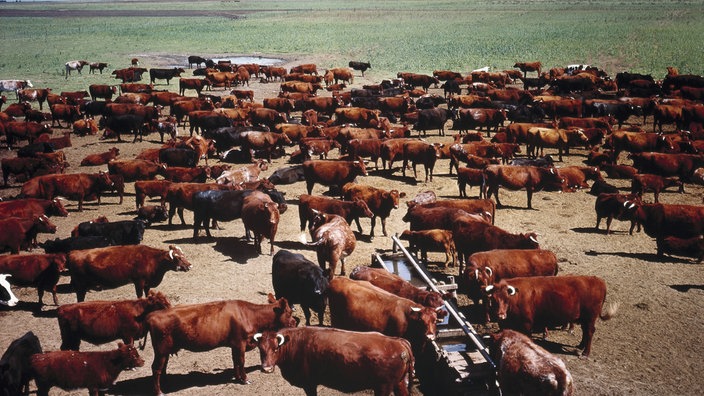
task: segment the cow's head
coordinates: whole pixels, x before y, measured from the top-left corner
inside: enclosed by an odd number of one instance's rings
[[[411,306],[406,314],[407,314],[408,324],[408,331],[412,337],[422,337],[430,340],[434,340],[437,332],[437,323],[441,321],[448,314],[442,307],[434,308],[419,306]]]
[[[280,349],[286,342],[290,341],[290,337],[274,332],[269,331],[262,333],[256,333],[252,338],[252,343],[258,346],[260,353],[262,371],[266,373],[270,373],[274,372],[275,367],[278,361]]]
[[[43,233],[49,233],[53,234],[56,233],[57,227],[54,223],[52,223],[46,215],[40,215],[35,219],[34,223],[37,227],[38,232]]]
[[[370,209],[366,202],[361,199],[355,199],[353,202],[354,208],[358,214],[359,216],[363,216],[369,218],[375,217],[373,213]]]
[[[163,293],[158,291],[150,290],[148,293],[147,298],[149,309],[148,307],[148,312],[164,309],[170,308],[171,304],[167,297]]]
[[[499,282],[485,287],[484,290],[488,297],[490,305],[500,320],[505,320],[508,315],[512,300],[515,299],[519,290],[513,286],[508,284],[504,279]]]
[[[135,346],[131,344],[125,344],[119,341],[118,346],[118,357],[116,358],[117,364],[121,369],[128,370],[144,366],[144,361],[139,355],[137,350]]]
[[[60,198],[54,198],[51,202],[47,208],[46,213],[48,215],[66,217],[68,216],[68,212],[63,205],[59,199]]]
[[[275,313],[275,319],[273,323],[270,323],[268,327],[274,329],[278,329],[288,327],[296,327],[297,323],[295,319],[292,314],[292,310],[286,298],[281,298],[276,300],[273,294],[269,293],[267,297],[268,302],[273,305],[274,315]]]
[[[360,174],[366,176],[368,175],[366,168],[365,162],[364,161],[361,157],[357,157],[353,164],[354,169]]]
[[[0,274],[0,305],[6,305],[4,306],[14,307],[19,301],[12,291],[9,283],[6,279],[12,275],[6,274]]]
[[[187,261],[183,252],[179,247],[174,245],[170,245],[168,253],[169,258],[171,262],[174,271],[188,271],[191,267],[191,263]]]

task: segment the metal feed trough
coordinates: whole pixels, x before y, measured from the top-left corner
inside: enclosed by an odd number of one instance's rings
[[[432,348],[428,348],[422,357],[416,357],[416,371],[421,383],[421,390],[427,394],[460,395],[499,395],[495,375],[495,365],[491,358],[488,348],[482,342],[481,338],[452,301],[444,301],[445,307],[449,314],[442,323],[438,324],[438,333],[435,340],[431,342]],[[405,248],[397,237],[392,236],[394,254],[373,254],[371,266],[385,269],[417,287],[442,293],[454,292],[458,289],[453,276],[442,274],[433,275]]]

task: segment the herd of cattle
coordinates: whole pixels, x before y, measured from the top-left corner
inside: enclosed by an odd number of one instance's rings
[[[132,67],[111,72],[122,84],[91,84],[86,91],[53,93],[50,88],[34,88],[28,80],[0,80],[0,91],[15,92],[17,103],[9,103],[0,114],[0,130],[17,156],[1,159],[4,184],[22,182],[20,194],[0,201],[0,247],[11,254],[0,256],[0,298],[10,308],[18,303],[9,286],[36,286],[41,306],[44,291],[50,291],[57,306],[57,283],[68,275],[78,303],[61,305],[57,312],[63,351],[42,352],[38,339],[30,332],[12,343],[0,361],[0,385],[5,394],[23,394],[33,378],[40,396],[52,387],[89,388],[92,395],[112,384],[122,370],[142,366],[134,341],[150,336],[154,350],[153,393],[159,395],[169,356],[180,350],[207,351],[222,346],[231,347],[236,382],[247,383],[244,352],[259,346],[264,371],[271,372],[277,364],[286,380],[314,395],[319,384],[346,392],[372,388],[376,394],[408,394],[416,360],[436,334],[436,322],[446,315],[441,294],[423,291],[387,272],[358,266],[346,277],[345,258],[353,254],[357,242],[352,223],[362,235],[359,217],[370,218],[372,238],[378,217],[386,237],[386,221],[406,194],[356,182],[356,178],[381,169],[398,170],[392,163],[400,160],[403,177],[420,163],[431,186],[437,160],[450,159],[449,174],[456,170],[459,199],[438,199],[432,189],[409,200],[402,238],[427,261],[427,251],[445,252],[444,266],[458,266],[465,293],[505,330],[492,336],[497,356],[499,384],[506,394],[572,394],[572,378],[562,362],[521,334],[580,324],[582,356],[589,356],[596,320],[611,318],[617,304],[605,304],[607,285],[599,277],[559,276],[556,255],[540,247],[535,233],[510,233],[494,224],[500,189],[526,190],[529,209],[535,192],[589,189],[596,197],[597,229],[602,218],[624,220],[656,239],[657,252],[704,259],[704,207],[658,203],[658,195],[664,188],[702,182],[704,159],[704,78],[670,70],[661,82],[642,74],[620,73],[613,79],[597,68],[580,65],[542,71],[540,62],[519,63],[505,72],[478,70],[467,75],[442,69],[429,74],[403,73],[373,85],[352,88],[354,73],[372,68],[369,63],[355,61],[319,74],[316,64],[303,64],[288,70],[277,66],[239,65],[192,56],[187,59],[194,77],[182,77],[184,68],[156,69]],[[140,244],[152,222],[171,221],[176,212],[184,225],[184,208],[193,212],[193,240],[224,222],[241,219],[260,254],[262,238],[270,240],[273,294],[266,305],[236,300],[172,306],[164,294],[155,291],[168,271],[188,271],[191,265],[182,249],[172,244],[165,250]],[[39,246],[36,234],[57,232],[49,216],[68,216],[64,201],[78,201],[76,209],[113,191],[122,199],[126,183],[134,183],[136,220],[109,221],[104,217],[77,224],[70,237],[44,242],[45,255],[23,253]],[[133,142],[158,131],[162,146],[145,149],[134,159],[119,159],[118,147],[84,157],[79,166],[107,166],[107,171],[64,173],[69,164],[61,149],[71,146],[71,135],[95,135],[103,129],[103,140],[134,134]],[[280,186],[305,181],[307,192],[297,199],[301,233],[308,229],[317,264],[298,253],[274,249],[278,224],[288,205]],[[137,300],[84,302],[88,291],[115,288],[134,283]],[[544,149],[555,149],[560,162],[573,148],[590,149],[585,166],[556,166]],[[290,307],[300,303],[308,326],[314,311],[321,325],[327,307],[332,327],[297,327]],[[261,84],[280,83],[280,94],[257,102],[248,84],[253,77]],[[78,352],[82,339],[96,345],[121,339],[116,351]],[[276,170],[269,178],[260,178],[273,159],[288,155],[291,165]],[[606,181],[601,172],[614,179],[632,179],[632,194],[624,194]],[[66,62],[66,76],[87,66],[102,73],[106,63]],[[154,89],[155,81],[177,79],[179,92]],[[627,121],[652,118],[652,133]],[[479,187],[479,198],[467,200],[466,185]],[[313,195],[316,183],[331,188],[327,195]],[[419,138],[436,129],[439,143]],[[654,191],[655,204],[644,201],[644,192]],[[459,134],[443,141],[448,125]],[[159,205],[144,205],[147,198],[159,197]],[[151,83],[136,83],[148,70]],[[332,149],[339,149],[339,159],[326,158]],[[62,137],[51,137],[55,128],[63,129]],[[625,150],[633,166],[622,163]],[[441,88],[443,94],[429,93],[430,87]],[[663,125],[673,125],[674,132],[663,132]],[[220,163],[207,165],[216,154]],[[183,96],[190,89],[198,96]]]

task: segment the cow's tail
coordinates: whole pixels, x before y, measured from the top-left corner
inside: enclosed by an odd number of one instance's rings
[[[406,340],[403,340],[407,342],[406,347],[407,345],[406,351],[402,353],[401,358],[405,360],[406,364],[406,372],[404,380],[406,384],[409,391],[410,391],[413,385],[413,378],[415,374],[415,368],[414,355],[413,355],[410,343]]]
[[[149,329],[144,329],[146,330],[144,336],[144,337],[139,345],[139,348],[142,352],[145,348],[146,344],[148,335],[150,334]],[[146,327],[148,327],[148,323],[146,323]]]
[[[616,302],[612,302],[614,303],[609,303],[602,311],[600,315],[600,319],[605,321],[610,319],[614,316],[618,310],[620,306],[620,303]]]

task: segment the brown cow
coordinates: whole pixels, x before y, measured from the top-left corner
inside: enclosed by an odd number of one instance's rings
[[[530,72],[535,71],[539,76],[541,73],[542,64],[539,60],[535,62],[516,62],[513,67],[519,69],[522,73],[523,71],[523,77],[527,77],[527,72],[532,71]]]
[[[366,128],[374,128],[378,126],[380,121],[379,118],[379,110],[368,109],[359,107],[341,107],[334,110],[335,125],[350,124],[355,124],[359,127]]]
[[[98,98],[102,98],[109,102],[111,101],[113,96],[117,94],[117,87],[113,85],[97,84],[91,84],[89,87],[89,92],[92,100],[94,101],[98,99]]]
[[[313,160],[305,161],[302,165],[306,181],[307,191],[309,195],[312,193],[313,188],[316,183],[322,184],[328,186],[342,186],[347,183],[352,181],[359,175],[367,175],[365,164],[360,158],[356,161]]]
[[[629,201],[625,208],[627,215],[631,216],[638,223],[642,225],[647,235],[656,239],[658,250],[658,256],[662,256],[663,239],[668,236],[672,236],[685,239],[699,236],[704,234],[704,207],[691,205],[682,205],[655,203],[651,204],[634,201]]]
[[[207,166],[205,167],[200,166],[195,168],[185,167],[168,167],[161,173],[164,178],[165,179],[172,182],[188,182],[205,183],[207,179],[211,177],[211,168]]]
[[[84,157],[79,166],[91,166],[104,165],[113,160],[119,155],[119,150],[116,146],[106,152],[97,154],[91,154]]]
[[[58,308],[57,315],[62,342],[60,350],[74,350],[78,352],[82,339],[97,345],[120,339],[126,344],[130,344],[146,335],[145,319],[148,314],[155,311],[170,308],[171,304],[165,295],[160,292],[149,291],[146,297],[133,300],[83,302],[63,305]]]
[[[303,232],[308,221],[316,215],[314,211],[341,216],[351,225],[353,220],[357,221],[359,233],[362,232],[358,219],[363,216],[371,219],[374,215],[365,201],[361,199],[357,199],[346,201],[342,201],[334,198],[322,196],[314,196],[302,193],[299,197],[299,210],[300,230]]]
[[[562,161],[562,153],[569,154],[569,147],[574,146],[583,146],[588,143],[588,139],[582,130],[578,128],[563,129],[545,128],[534,127],[528,130],[527,153],[529,157],[535,158],[538,154],[537,150],[540,149],[540,156],[544,156],[544,148],[558,148],[558,153],[559,161]]]
[[[641,198],[646,191],[654,191],[654,199],[655,203],[659,202],[659,193],[668,187],[675,186],[679,187],[681,193],[683,190],[683,184],[677,177],[666,177],[650,174],[637,174],[633,176],[631,187],[631,194],[638,194]]]
[[[463,144],[457,143],[453,144],[449,147],[450,163],[450,174],[452,174],[453,167],[458,168],[461,162],[467,163],[468,166],[472,165],[476,167],[480,167],[484,168],[492,163],[498,163],[498,161],[492,161],[491,158],[501,157],[505,156],[499,145],[494,143],[474,142]],[[487,159],[486,161],[481,161],[473,157],[479,157]]]
[[[79,136],[91,135],[95,135],[99,129],[98,124],[92,117],[87,119],[79,120],[75,121],[72,125],[73,133]]]
[[[0,251],[8,250],[13,254],[19,254],[20,250],[31,250],[31,248],[37,246],[36,239],[38,233],[56,233],[56,227],[44,214],[36,217],[28,218],[11,217],[0,219],[0,229],[4,230],[0,236]]]
[[[314,211],[315,215],[310,219],[309,229],[313,242],[307,244],[311,246],[315,246],[318,262],[322,269],[326,269],[326,263],[330,263],[330,268],[327,272],[328,278],[332,279],[339,261],[341,268],[341,275],[345,275],[345,257],[349,256],[354,250],[356,246],[356,239],[353,232],[345,219],[341,216]],[[305,242],[305,235],[301,234],[301,242]]]
[[[255,347],[250,341],[253,335],[264,330],[276,330],[286,327],[295,327],[296,324],[286,298],[276,300],[270,293],[268,297],[269,304],[254,304],[246,301],[236,300],[218,301],[199,304],[185,304],[154,312],[148,315],[146,320],[154,351],[154,361],[152,365],[153,387],[153,395],[162,395],[160,384],[161,378],[165,374],[169,357],[182,349],[199,352],[211,350],[220,347],[231,347],[236,383],[248,384],[245,368],[245,352]]]
[[[615,131],[607,138],[605,147],[608,146],[613,150],[613,160],[615,164],[621,151],[627,151],[631,153],[653,152],[654,151],[661,152],[674,149],[673,143],[670,137],[666,135],[653,133],[632,132],[620,131]]]
[[[409,340],[415,351],[419,351],[428,339],[434,340],[437,330],[436,322],[448,313],[440,307],[432,308],[421,305],[407,299],[395,295],[373,285],[366,281],[357,281],[342,277],[335,277],[330,283],[327,290],[329,302],[331,321],[333,327],[357,331],[377,331],[389,336],[402,337]]]
[[[272,373],[277,364],[280,368],[283,377],[293,385],[302,388],[310,394],[317,394],[318,384],[343,392],[356,392],[372,388],[377,395],[388,395],[407,396],[412,380],[414,360],[410,344],[405,340],[380,334],[355,332],[337,329],[306,327],[305,328],[283,329],[277,332],[257,333],[253,338],[260,350],[262,371]],[[374,355],[375,359],[370,361],[369,357]]]
[[[84,250],[75,250],[68,255],[67,266],[71,275],[71,283],[76,293],[78,302],[83,302],[89,288],[109,289],[118,287],[133,282],[138,298],[148,293],[150,289],[159,285],[165,274],[168,270],[181,271],[188,271],[191,265],[186,259],[181,249],[173,245],[169,246],[169,250],[163,250],[143,245],[126,245]]]
[[[496,205],[491,199],[444,199],[426,203],[420,205],[408,205],[409,209],[415,206],[419,206],[427,209],[443,207],[460,209],[470,214],[478,214],[491,224],[494,224],[495,217]]]
[[[213,83],[207,78],[202,79],[196,78],[179,78],[179,94],[183,96],[186,89],[191,89],[195,90],[198,95],[200,95],[202,90],[206,87],[210,87]]]
[[[296,73],[313,74],[318,75],[317,69],[317,65],[315,64],[302,64],[293,67],[290,69],[290,73]]]
[[[135,190],[136,206],[137,209],[144,205],[145,198],[159,196],[162,202],[162,206],[164,206],[166,197],[166,192],[171,183],[169,180],[148,180],[146,181],[136,181],[134,185]]]
[[[489,137],[491,128],[494,127],[494,132],[498,132],[499,126],[503,126],[504,121],[507,119],[507,113],[505,109],[494,109],[472,108],[468,108],[466,109],[459,109],[452,128],[461,132],[473,129],[479,130],[483,127],[485,127],[487,132],[487,137]]]
[[[51,291],[54,303],[58,307],[58,302],[56,290],[59,279],[60,273],[65,270],[66,257],[62,254],[32,254],[30,255],[8,255],[0,256],[0,273],[11,275],[10,279],[10,283],[18,286],[25,287],[32,286],[37,287],[39,305],[43,306],[43,297],[44,291]]]
[[[126,345],[120,342],[117,350],[96,352],[59,351],[39,353],[31,356],[31,364],[37,387],[37,395],[48,395],[50,390],[54,385],[66,390],[81,388],[88,388],[91,395],[98,395],[100,390],[108,388],[115,383],[119,374],[124,370],[132,369],[143,366],[144,362],[133,345]]]
[[[11,121],[4,124],[5,132],[8,148],[10,150],[16,141],[27,140],[30,144],[42,134],[46,133],[51,134],[52,130],[50,125],[31,121]]]
[[[387,237],[386,224],[386,220],[390,215],[391,211],[398,208],[399,204],[399,199],[406,196],[405,192],[400,192],[396,190],[386,190],[367,185],[351,183],[345,183],[342,187],[342,194],[346,200],[352,201],[359,200],[365,201],[374,215],[371,220],[371,227],[370,236],[374,238],[374,230],[377,218],[381,218],[382,230],[383,235]],[[357,218],[357,226],[361,231],[361,227]]]
[[[560,186],[564,182],[564,178],[560,177],[555,168],[543,168],[532,166],[490,165],[484,170],[486,179],[485,190],[485,195],[488,199],[493,194],[495,198],[497,206],[502,206],[498,198],[499,187],[502,186],[511,190],[517,190],[525,188],[527,193],[527,208],[532,209],[531,201],[533,193],[550,186]]]
[[[22,89],[17,91],[18,102],[28,102],[37,101],[39,105],[39,109],[43,111],[43,105],[47,100],[49,93],[51,93],[51,88],[46,88],[42,89]]]
[[[135,160],[113,160],[108,163],[108,169],[110,174],[123,176],[124,180],[127,182],[133,182],[139,180],[152,180],[158,175],[163,175],[166,169],[165,165],[156,163],[151,161],[133,159]]]
[[[562,187],[562,191],[574,191],[574,189],[578,189],[589,188],[589,186],[586,182],[586,180],[603,180],[599,168],[591,166],[568,166],[564,167],[556,168],[559,175],[561,177],[565,180]]]
[[[689,238],[680,238],[671,236],[663,238],[661,242],[659,242],[658,249],[665,254],[689,257],[696,259],[698,263],[701,263],[704,258],[704,239],[701,235]]]
[[[515,329],[529,336],[532,331],[544,331],[547,327],[562,326],[569,323],[580,323],[582,330],[582,342],[576,347],[583,350],[581,357],[589,357],[596,319],[608,320],[617,312],[618,304],[611,304],[603,311],[606,295],[606,283],[600,278],[593,276],[549,276],[547,277],[522,277],[502,280],[485,288],[492,307],[498,318],[502,328]]]
[[[356,266],[350,274],[350,279],[369,282],[373,285],[395,295],[408,299],[416,303],[428,307],[435,308],[444,306],[443,297],[440,293],[433,291],[428,291],[413,285],[397,275],[393,274],[382,268],[373,268],[366,266]]]
[[[606,234],[610,234],[610,228],[613,217],[619,220],[630,220],[631,224],[630,233],[632,234],[633,229],[635,226],[635,222],[632,215],[627,209],[628,206],[633,205],[633,201],[640,201],[640,197],[634,194],[627,195],[618,193],[603,193],[598,195],[595,204],[595,209],[597,220],[595,227],[598,230],[602,218],[606,217]]]
[[[293,93],[308,94],[315,95],[316,91],[323,88],[320,83],[316,83],[296,81],[287,81],[280,84],[280,89],[282,93]]]
[[[12,157],[0,159],[3,176],[4,185],[7,187],[9,176],[14,175],[17,182],[20,178],[15,176],[19,175],[23,175],[25,181],[30,179],[41,172],[44,174],[52,173],[56,173],[53,164],[41,158]]]
[[[171,225],[173,216],[177,211],[182,224],[185,224],[183,213],[184,209],[193,210],[193,197],[197,192],[209,190],[229,190],[234,188],[229,185],[224,185],[213,183],[171,183],[166,188],[166,192],[162,199],[163,203],[169,202],[169,220],[168,224]]]
[[[409,161],[411,161],[415,180],[417,177],[416,167],[417,163],[422,163],[425,169],[425,182],[427,183],[429,179],[432,183],[433,170],[435,163],[440,156],[439,151],[444,145],[440,143],[431,144],[423,141],[408,141],[403,144],[403,160],[402,173],[405,178],[406,174],[406,170]]]
[[[639,173],[646,173],[655,174],[663,176],[679,176],[680,181],[686,182],[690,181],[696,169],[704,166],[704,156],[697,154],[672,154],[648,152],[642,153],[634,153],[629,156],[633,161],[633,166],[637,169]]]
[[[23,199],[0,202],[0,218],[13,217],[21,217],[28,218],[37,217],[41,215],[52,216],[59,216],[64,217],[68,216],[68,212],[64,207],[59,198],[56,198],[49,200],[33,198],[23,198]]]
[[[457,183],[459,191],[459,198],[467,198],[466,186],[469,185],[471,190],[471,186],[479,186],[479,193],[478,198],[483,198],[483,190],[482,186],[484,182],[484,172],[482,169],[478,169],[465,167],[458,167],[457,174]]]
[[[102,191],[112,187],[113,183],[108,174],[100,171],[98,174],[86,174],[84,173],[60,175],[50,175],[38,176],[23,184],[21,192],[21,196],[33,198],[53,199],[59,196],[69,199],[78,200],[78,210],[82,211],[84,200],[88,200],[97,199]]]
[[[254,243],[257,248],[257,253],[262,254],[261,243],[263,237],[269,238],[270,244],[270,255],[273,255],[274,248],[273,244],[278,227],[280,215],[277,204],[266,194],[260,191],[253,191],[250,195],[246,196],[243,201],[241,215],[247,236],[251,230],[254,236]]]
[[[573,379],[564,362],[536,344],[527,336],[512,330],[508,329],[491,335],[492,342],[491,347],[493,360],[498,363],[498,382],[503,394],[543,395],[548,396],[571,396],[573,392]]]
[[[445,261],[441,267],[445,267],[449,266],[454,267],[457,260],[455,244],[450,231],[439,229],[429,229],[416,231],[404,230],[398,238],[409,241],[409,248],[416,251],[420,249],[421,255],[421,259],[428,263],[427,254],[428,251],[439,251],[445,253]]]

